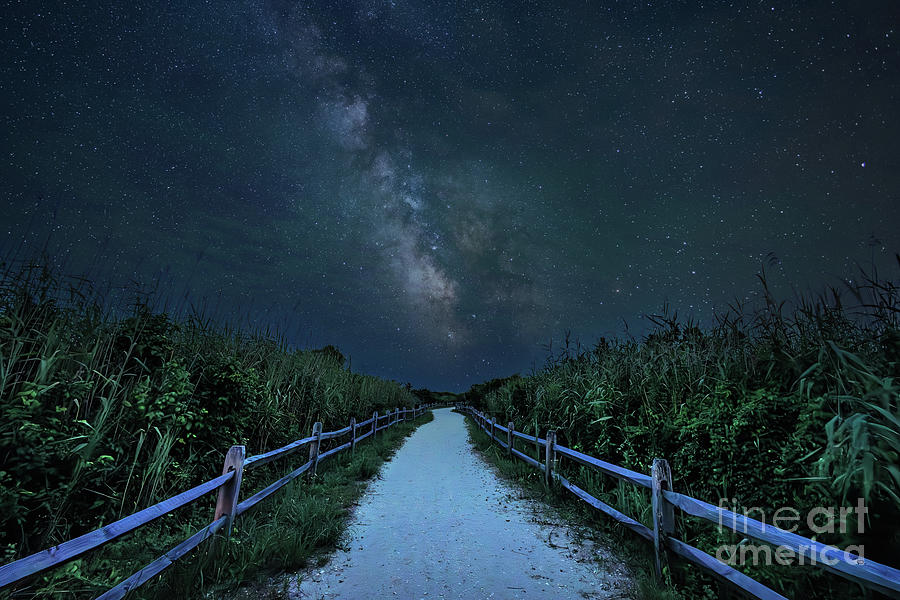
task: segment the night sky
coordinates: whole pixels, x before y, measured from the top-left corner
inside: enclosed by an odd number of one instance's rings
[[[754,299],[761,289],[755,274],[765,264],[772,284],[786,296],[858,276],[858,265],[896,275],[893,254],[900,249],[900,7],[897,2],[505,2],[436,0],[136,2],[7,2],[2,12],[0,211],[3,255],[33,255],[45,248],[64,272],[114,286],[153,281],[168,298],[189,298],[206,312],[254,326],[272,324],[301,348],[334,344],[352,358],[352,369],[422,386],[459,391],[483,380],[541,366],[549,343],[569,330],[583,342],[647,330],[641,314],[658,312],[664,304],[704,322],[734,299]]]

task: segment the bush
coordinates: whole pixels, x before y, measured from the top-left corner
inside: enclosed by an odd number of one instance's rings
[[[323,421],[326,429],[344,427],[352,415],[364,420],[374,411],[416,405],[413,395],[399,384],[345,370],[344,358],[334,346],[309,351],[297,350],[271,338],[219,327],[197,318],[177,320],[169,315],[154,312],[146,300],[134,304],[123,314],[110,310],[80,281],[71,284],[41,268],[29,267],[15,270],[8,267],[0,273],[0,541],[5,563],[94,529],[219,474],[225,452],[234,443],[246,444],[251,454],[273,449],[306,435],[315,421]]]
[[[815,506],[853,506],[857,497],[865,498],[870,513],[865,532],[815,536],[820,541],[839,545],[865,543],[866,557],[897,566],[900,547],[895,525],[900,519],[900,360],[900,294],[894,284],[870,279],[847,287],[855,305],[846,306],[837,290],[813,299],[800,299],[791,311],[769,295],[763,278],[767,303],[755,312],[739,306],[718,317],[715,326],[705,330],[666,313],[650,317],[657,328],[642,340],[603,340],[590,350],[572,352],[567,346],[538,373],[475,385],[466,395],[466,401],[530,434],[556,428],[560,443],[630,469],[648,473],[654,456],[670,460],[678,490],[712,503],[735,498],[740,506],[763,507],[771,515],[774,509],[789,505],[804,515]],[[842,597],[850,591],[818,570],[749,568],[748,572],[793,597],[815,598]],[[698,525],[686,523],[688,539],[708,551],[723,543],[722,536]],[[632,498],[610,482],[591,488],[625,512]]]

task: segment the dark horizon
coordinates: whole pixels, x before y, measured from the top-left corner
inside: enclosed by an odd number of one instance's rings
[[[279,329],[297,347],[335,346],[352,359],[352,368],[423,388],[461,392],[473,384],[542,366],[548,343],[570,333],[588,347],[600,338],[647,332],[646,314],[658,313],[663,305],[703,324],[734,300],[753,302],[763,292],[756,275],[765,266],[769,284],[781,300],[859,277],[860,266],[894,279],[900,240],[900,52],[896,40],[900,16],[893,1],[807,7],[745,3],[699,7],[691,3],[538,5],[516,10],[497,3],[325,2],[310,6],[277,0],[193,7],[155,1],[93,7],[9,8],[0,30],[4,161],[0,162],[3,256],[37,257],[43,249],[66,275],[88,275],[100,288],[159,282],[160,301],[204,303],[217,319]]]

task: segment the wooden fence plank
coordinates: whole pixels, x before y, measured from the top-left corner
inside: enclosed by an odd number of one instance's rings
[[[328,440],[339,437],[345,435],[350,432],[350,427],[348,426],[338,430],[330,432],[323,432],[321,436],[321,440]]]
[[[706,520],[752,538],[787,548],[824,569],[877,590],[889,596],[900,597],[900,570],[876,562],[868,559],[864,560],[855,555],[840,549],[828,546],[801,536],[710,504],[675,492],[663,492],[663,496],[671,503],[686,513]]]
[[[651,529],[598,499],[569,481],[561,475],[555,476],[561,485],[583,501],[611,517],[649,541],[653,540],[653,534]]]
[[[549,486],[553,484],[553,477],[552,479],[555,457],[555,448],[556,432],[551,430],[547,434],[547,440],[545,446],[545,467],[544,472],[545,484]]]
[[[262,454],[249,457],[244,462],[244,470],[261,466],[279,458],[284,457],[295,452],[305,445],[313,441],[315,437],[308,437],[296,441],[275,450]]]
[[[512,454],[527,463],[541,470],[544,470],[544,465],[539,462],[533,458],[514,448],[511,449]]]
[[[636,485],[647,488],[651,488],[651,477],[644,474],[629,470],[560,445],[556,445],[556,449],[559,454],[566,456],[586,466],[594,468],[607,474],[630,482]]]
[[[666,539],[674,530],[674,513],[672,505],[665,501],[662,495],[663,490],[672,490],[672,478],[669,464],[664,459],[654,458],[652,465],[651,476],[652,480],[651,491],[651,501],[653,524],[654,562],[655,574],[658,581],[663,582],[665,578],[665,572],[667,565],[666,549],[667,549]]]
[[[311,481],[315,477],[321,445],[322,426],[323,428],[322,422],[315,422],[313,428],[313,436],[316,439],[310,445],[309,460],[312,464],[311,468],[310,468],[308,477]]]
[[[509,422],[507,430],[507,455],[511,456],[511,450],[513,446],[513,436],[514,426],[513,422]]]
[[[670,537],[666,540],[668,547],[676,554],[711,571],[716,575],[761,600],[788,600],[788,599],[730,566],[718,560],[706,553],[675,538]]]
[[[544,441],[534,436],[522,433],[521,431],[515,431],[514,434],[515,437],[534,443],[540,443]]]
[[[211,523],[152,562],[100,596],[95,600],[119,600],[133,590],[165,570],[177,560],[195,548],[222,528],[226,526],[228,519],[224,517]]]
[[[231,480],[235,473],[231,472],[211,480],[103,527],[48,549],[36,553],[0,567],[0,588],[53,566],[69,560],[150,522],[165,514],[192,502]]]
[[[355,417],[351,417],[350,425],[351,429],[351,454],[355,454],[355,450],[357,442],[356,431],[357,426]]]
[[[245,445],[235,445],[230,448],[225,457],[223,469],[223,475],[234,471],[234,477],[224,485],[219,488],[217,502],[214,515],[213,522],[217,521],[223,516],[227,517],[225,528],[225,535],[230,536],[240,491],[245,453]]]
[[[318,458],[318,462],[319,462],[350,447],[350,442],[346,442],[346,443],[342,445],[329,450],[321,454]]]
[[[312,468],[312,462],[310,461],[286,475],[244,500],[240,502],[236,508],[236,516],[239,516],[303,473]]]

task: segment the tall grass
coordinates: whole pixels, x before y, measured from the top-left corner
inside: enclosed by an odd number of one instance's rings
[[[649,472],[653,457],[664,457],[672,464],[676,489],[713,503],[734,498],[739,506],[767,508],[793,507],[805,516],[812,507],[851,506],[863,497],[870,511],[863,531],[817,536],[820,541],[837,544],[863,543],[867,557],[898,566],[900,504],[900,287],[872,276],[815,297],[800,298],[790,304],[775,300],[761,274],[765,303],[755,310],[735,304],[711,326],[703,329],[668,312],[650,317],[657,328],[642,340],[602,340],[589,350],[563,348],[539,373],[476,385],[467,393],[468,401],[527,432],[556,428],[560,443],[641,472]],[[840,584],[814,570],[760,567],[747,570],[793,597],[814,598],[843,597]],[[586,487],[638,519],[633,494],[623,493],[613,482],[585,482]],[[684,538],[709,550],[731,538],[686,521]],[[803,525],[799,534],[814,535]]]
[[[60,278],[42,267],[0,265],[0,548],[3,562],[49,547],[142,508],[220,473],[224,452],[233,444],[246,444],[249,454],[267,450],[307,435],[315,421],[323,421],[326,429],[344,427],[352,416],[366,419],[373,411],[415,405],[416,399],[398,383],[348,371],[342,354],[331,346],[318,350],[295,350],[281,338],[218,326],[196,315],[178,319],[153,309],[146,297],[125,308],[108,307],[84,281]]]

